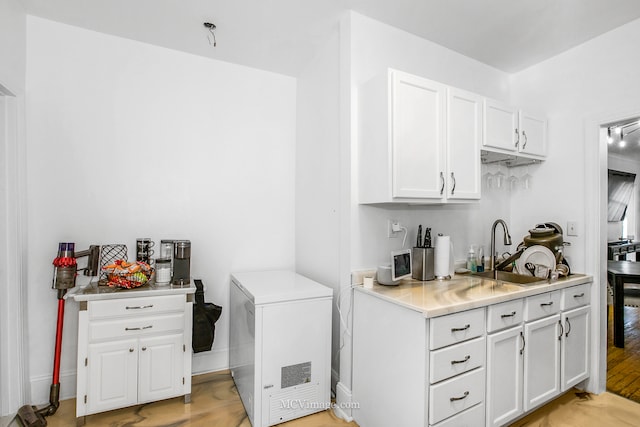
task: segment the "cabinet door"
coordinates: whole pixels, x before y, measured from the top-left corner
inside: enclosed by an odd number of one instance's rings
[[[520,137],[519,150],[522,153],[540,156],[546,156],[546,135],[547,123],[545,119],[529,114],[526,112],[521,110],[519,113]]]
[[[491,99],[485,99],[484,106],[484,135],[483,142],[484,146],[502,149],[503,150],[516,152],[518,149],[519,133],[518,126],[518,113],[515,108]]]
[[[87,404],[89,413],[100,412],[132,405],[137,403],[137,379],[138,351],[136,338],[119,341],[102,343],[89,345],[88,358],[88,389]]]
[[[444,199],[445,193],[444,116],[445,110],[444,106],[446,91],[444,85],[394,70],[392,77],[392,89],[391,124],[393,198],[417,198]]]
[[[448,88],[447,107],[447,130],[446,134],[447,160],[447,182],[446,195],[448,199],[480,199],[480,182],[481,171],[480,155],[482,132],[482,98],[475,94],[453,88]]]
[[[523,413],[522,402],[523,378],[523,355],[524,339],[522,325],[496,333],[487,335],[487,381],[486,414],[486,426],[501,426]]]
[[[524,412],[529,411],[559,394],[560,390],[560,348],[561,340],[560,315],[556,314],[530,323],[525,324],[524,380]]]
[[[564,392],[589,376],[589,334],[590,306],[585,306],[580,308],[563,313],[562,317],[563,333],[561,374],[562,388]]]
[[[139,384],[138,395],[139,403],[158,400],[181,395],[184,376],[183,365],[183,334],[176,334],[139,339]]]

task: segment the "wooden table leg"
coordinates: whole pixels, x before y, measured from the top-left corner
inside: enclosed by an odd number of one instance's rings
[[[614,333],[614,346],[620,348],[624,348],[624,278],[619,276],[615,276],[614,283],[614,311],[613,315],[614,319],[614,323],[613,327]]]

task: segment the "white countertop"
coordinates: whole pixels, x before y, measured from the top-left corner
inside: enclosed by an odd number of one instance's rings
[[[190,284],[182,286],[176,285],[172,285],[158,286],[154,284],[149,284],[136,288],[130,289],[112,288],[108,286],[98,286],[98,282],[90,282],[87,286],[72,288],[65,296],[65,298],[72,298],[76,301],[91,301],[138,297],[184,294],[193,294],[197,290],[192,279]]]
[[[366,293],[422,313],[426,318],[435,317],[485,306],[577,285],[594,281],[591,276],[580,274],[573,274],[569,277],[560,279],[552,283],[546,283],[531,285],[522,285],[466,275],[456,275],[450,280],[419,281],[411,279],[403,281],[399,286],[387,286],[376,284],[371,288],[356,286],[355,291]]]

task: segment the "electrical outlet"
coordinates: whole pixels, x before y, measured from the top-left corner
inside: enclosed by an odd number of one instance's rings
[[[387,224],[387,237],[390,238],[397,238],[400,231],[400,224],[398,220],[392,219],[388,219]]]
[[[570,236],[578,236],[578,225],[576,221],[568,221],[567,224],[567,235]]]

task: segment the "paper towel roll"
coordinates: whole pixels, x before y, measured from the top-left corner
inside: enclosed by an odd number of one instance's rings
[[[435,240],[434,263],[434,273],[437,279],[442,279],[450,277],[450,261],[451,247],[450,236],[437,235]]]

